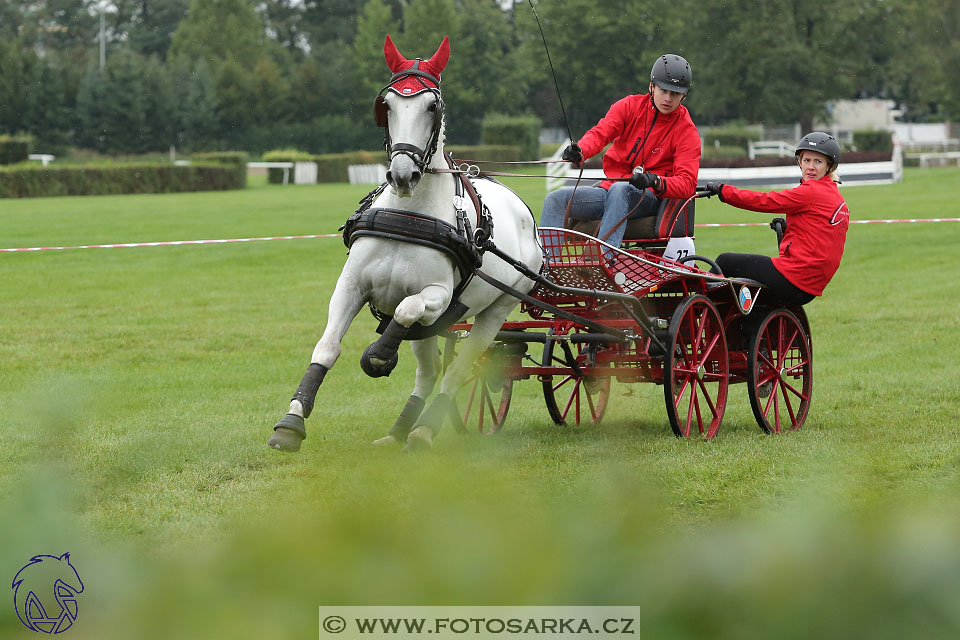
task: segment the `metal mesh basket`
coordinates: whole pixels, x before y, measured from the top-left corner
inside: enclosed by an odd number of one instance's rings
[[[698,276],[704,273],[695,267],[678,263],[651,252],[641,250],[629,252],[618,249],[591,236],[570,230],[542,226],[539,231],[542,245],[547,254],[548,277],[555,283],[562,286],[630,294],[636,296],[643,296],[668,283],[691,276]]]

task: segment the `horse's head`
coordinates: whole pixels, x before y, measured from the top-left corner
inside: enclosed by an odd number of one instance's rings
[[[385,147],[389,156],[389,165],[386,177],[389,184],[400,197],[410,197],[441,143],[443,124],[443,103],[440,92],[440,74],[449,60],[449,39],[445,37],[439,48],[430,59],[408,60],[400,54],[389,35],[387,35],[384,46],[385,59],[393,75],[375,101],[374,110],[376,121],[385,130]]]

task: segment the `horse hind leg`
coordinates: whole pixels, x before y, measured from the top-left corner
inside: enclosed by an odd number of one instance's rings
[[[469,376],[476,361],[493,341],[510,311],[516,304],[515,298],[503,296],[492,305],[477,315],[473,327],[462,348],[444,374],[438,394],[422,414],[407,439],[404,452],[413,452],[431,449],[433,439],[455,408],[455,399],[457,392]]]
[[[425,405],[425,400],[431,393],[439,377],[441,362],[437,346],[437,337],[432,337],[422,340],[411,342],[411,348],[417,360],[416,380],[413,392],[407,400],[402,410],[387,435],[374,441],[373,445],[379,447],[387,447],[405,443],[410,432],[422,412]]]

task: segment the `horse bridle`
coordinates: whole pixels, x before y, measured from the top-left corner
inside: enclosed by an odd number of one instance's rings
[[[393,74],[388,84],[381,89],[374,103],[374,116],[376,125],[384,129],[384,148],[388,155],[388,161],[392,162],[397,155],[407,155],[421,172],[425,171],[437,150],[443,117],[444,105],[439,89],[440,79],[430,73],[420,70],[419,66],[422,60],[418,58],[410,69],[403,70]],[[393,144],[389,131],[387,112],[388,108],[384,95],[396,82],[411,76],[420,82],[426,90],[430,91],[436,98],[434,117],[431,128],[431,132],[424,149],[408,143],[399,143]],[[435,84],[437,88],[430,87],[423,79],[425,78]]]

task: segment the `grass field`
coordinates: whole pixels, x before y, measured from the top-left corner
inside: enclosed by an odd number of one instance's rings
[[[660,386],[614,384],[609,412],[599,426],[553,427],[536,381],[518,381],[507,425],[495,438],[441,433],[429,455],[411,457],[368,447],[388,428],[411,390],[414,361],[407,348],[391,378],[370,381],[357,367],[360,351],[373,339],[374,319],[362,312],[344,341],[344,355],[323,384],[300,454],[280,454],[264,447],[273,424],[283,414],[318,339],[346,249],[337,238],[201,245],[0,253],[0,577],[11,579],[32,555],[70,553],[85,585],[71,638],[316,638],[318,605],[634,605],[641,611],[639,638],[845,638],[956,637],[960,630],[960,350],[956,223],[851,225],[843,265],[823,297],[807,306],[814,340],[814,402],[804,430],[772,438],[760,434],[742,385],[732,387],[726,418],[715,441],[677,441],[667,425]],[[243,192],[0,201],[0,248],[77,245],[334,233],[367,190],[357,186],[278,187],[255,181]],[[908,170],[902,184],[844,190],[854,219],[956,217],[957,169]],[[708,256],[728,250],[774,252],[773,232],[761,227],[700,229],[696,249]],[[712,200],[698,203],[698,223],[765,221]],[[9,605],[0,605],[0,638],[32,637]],[[510,182],[539,214],[543,180]]]

